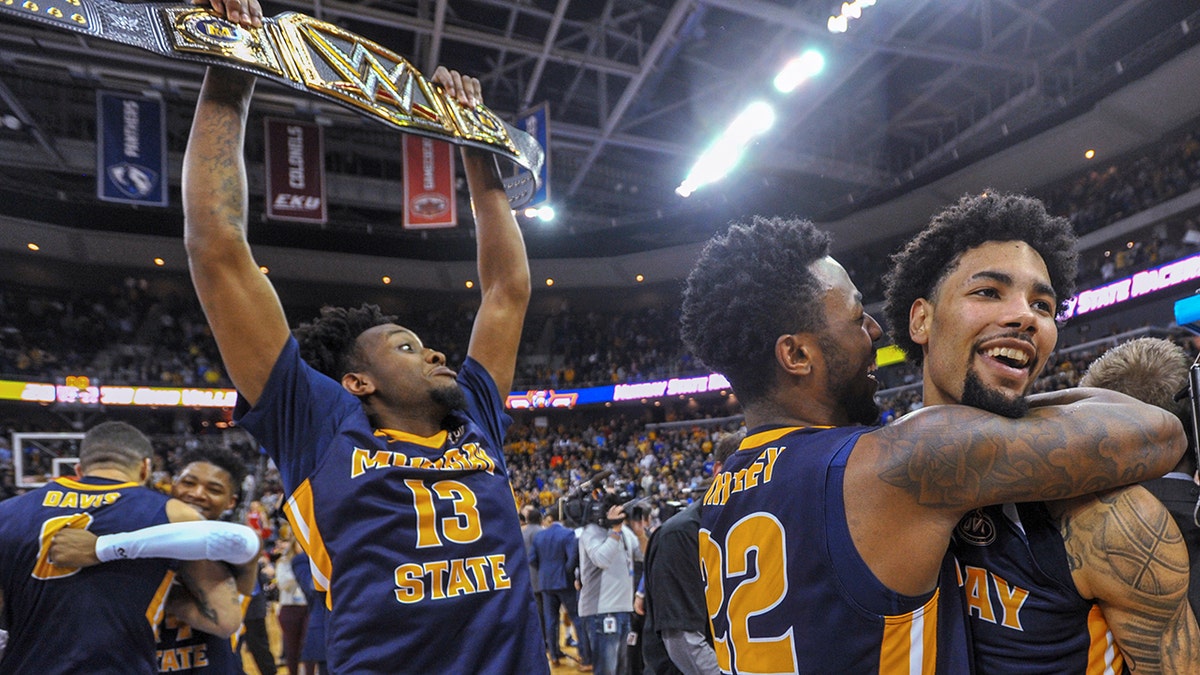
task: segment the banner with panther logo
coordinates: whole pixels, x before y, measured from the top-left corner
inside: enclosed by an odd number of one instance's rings
[[[97,158],[97,196],[102,201],[158,206],[168,206],[166,126],[163,102],[159,99],[100,90],[97,94],[98,122]]]
[[[403,145],[404,203],[403,228],[408,229],[453,228],[457,223],[455,168],[453,146],[446,142],[424,137],[405,135],[402,139]]]
[[[114,0],[0,0],[0,17],[11,18],[144,49],[171,58],[242,69],[335,103],[408,134],[430,137],[495,153],[524,170],[502,179],[513,208],[527,204],[539,186],[545,154],[533,136],[512,127],[484,105],[467,109],[422,75],[407,59],[379,44],[314,17],[292,11],[265,18],[262,28],[246,29],[228,22],[206,8],[185,3],[129,2]],[[136,194],[147,176],[124,166],[116,168],[124,185]]]

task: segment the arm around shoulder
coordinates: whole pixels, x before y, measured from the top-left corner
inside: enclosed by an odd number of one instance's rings
[[[883,450],[876,453],[879,478],[911,494],[918,503],[930,508],[964,512],[972,508],[1004,502],[1062,499],[1133,483],[1164,474],[1176,463],[1187,445],[1181,423],[1169,413],[1116,392],[1094,389],[1031,398],[1030,412],[1016,420],[962,405],[928,406],[872,434]]]
[[[195,560],[181,564],[178,575],[183,585],[174,587],[168,600],[170,611],[181,620],[198,630],[223,637],[230,637],[240,628],[243,616],[241,598],[234,579],[228,567],[222,563],[204,560]]]

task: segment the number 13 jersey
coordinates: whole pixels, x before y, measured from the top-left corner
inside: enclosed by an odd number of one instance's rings
[[[316,587],[328,591],[328,659],[331,673],[540,673],[548,672],[514,500],[501,448],[504,432],[510,422],[491,378],[481,365],[468,358],[457,378],[467,401],[467,411],[455,413],[453,428],[428,438],[372,427],[358,399],[302,361],[295,340],[288,339],[258,403],[238,423],[252,433],[278,465],[288,497],[285,510],[297,536],[310,557]]]

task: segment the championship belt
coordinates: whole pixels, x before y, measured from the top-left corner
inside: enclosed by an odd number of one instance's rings
[[[536,192],[545,152],[531,135],[510,126],[482,104],[471,110],[460,105],[398,54],[337,26],[300,13],[286,12],[263,20],[262,28],[247,29],[222,19],[209,9],[194,6],[118,2],[114,0],[0,0],[0,16],[9,16],[148,50],[172,58],[241,69],[326,99],[405,132],[490,151],[526,170],[504,180],[510,203],[515,207],[527,203]]]

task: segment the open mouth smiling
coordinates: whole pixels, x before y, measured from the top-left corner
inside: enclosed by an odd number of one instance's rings
[[[1028,367],[1031,361],[1031,356],[1026,352],[1019,349],[1008,347],[993,347],[993,348],[982,350],[980,353],[985,356],[994,359],[1011,368],[1019,369]]]

